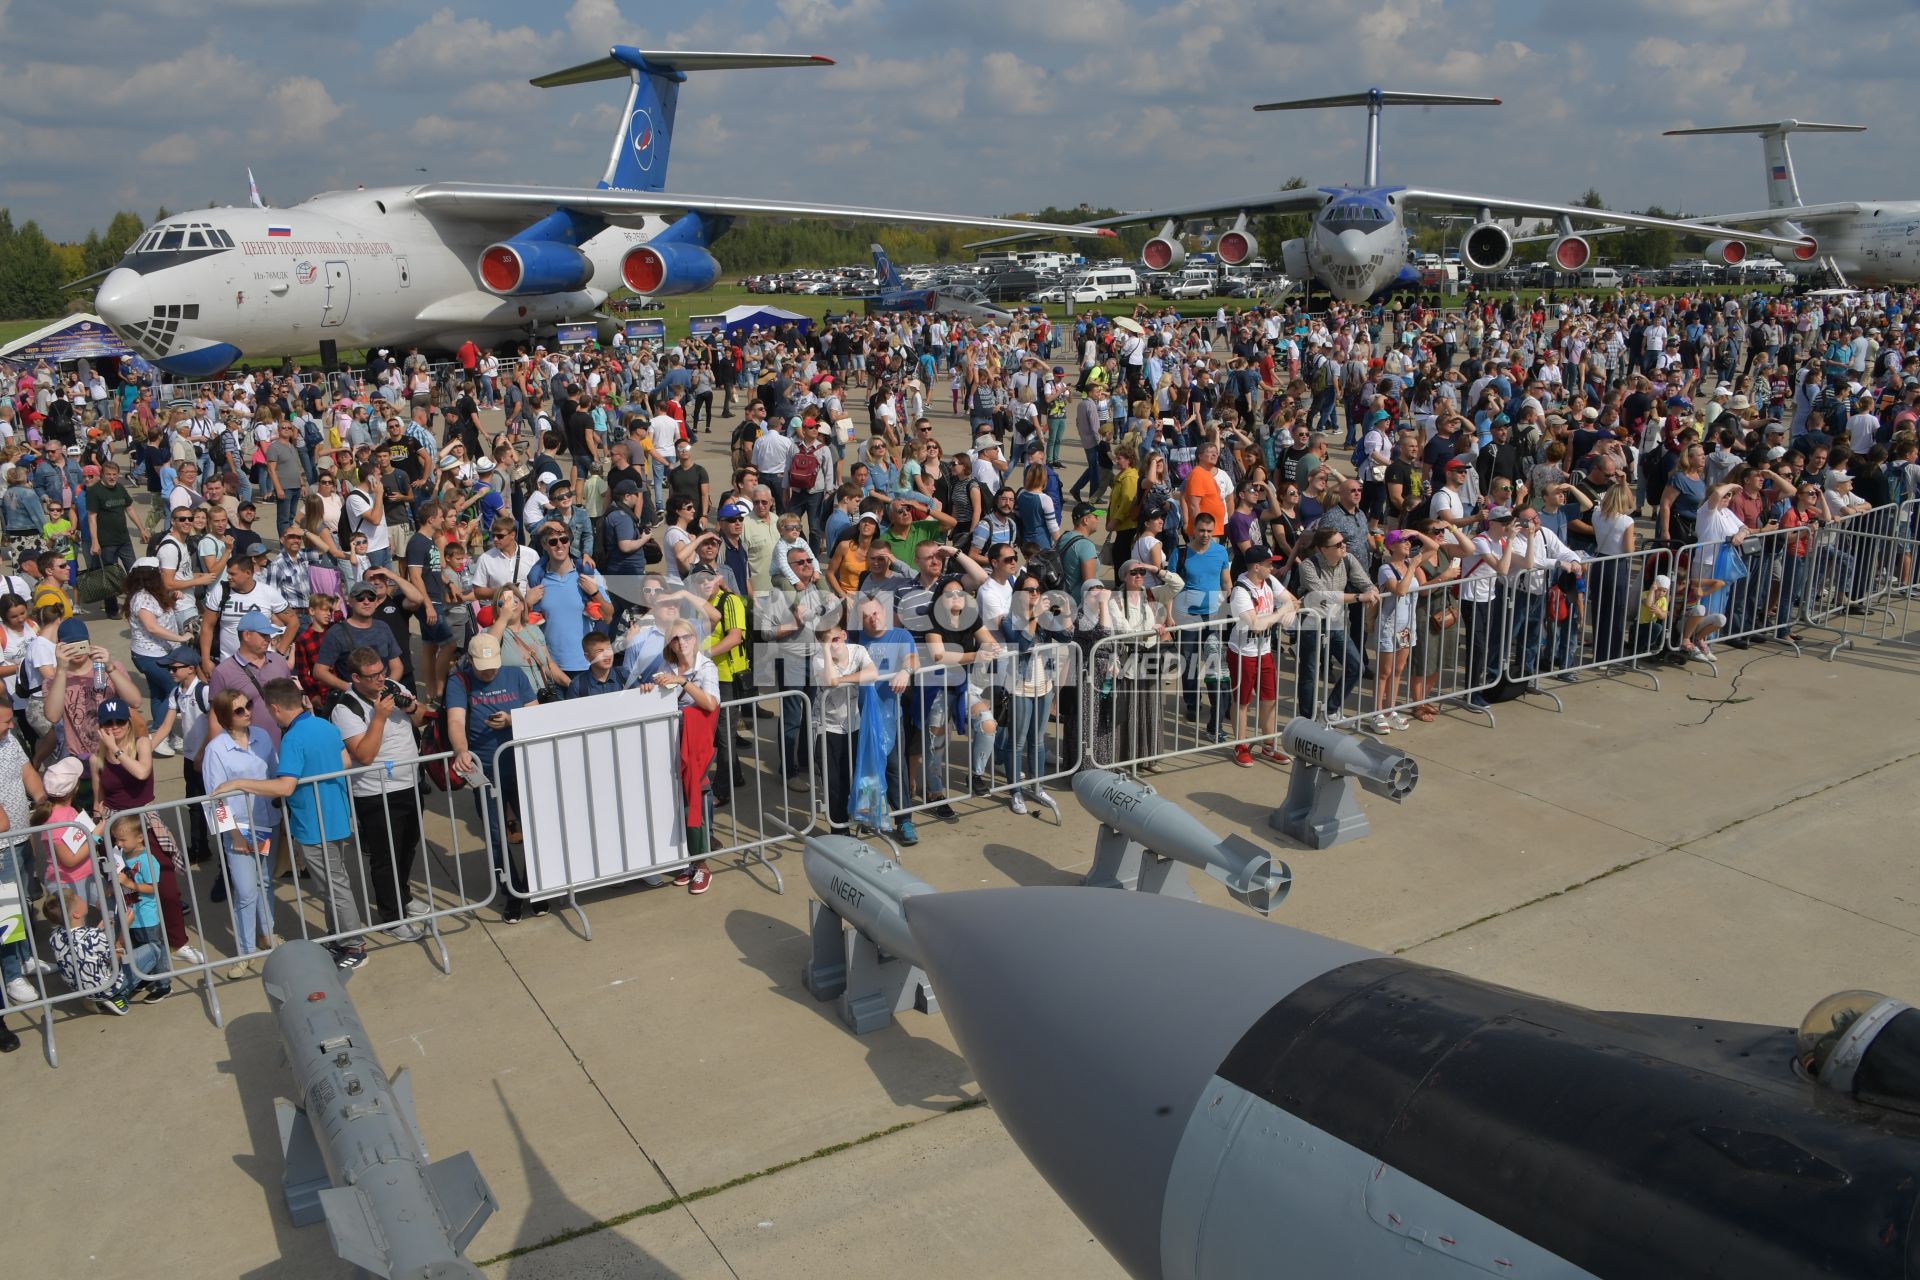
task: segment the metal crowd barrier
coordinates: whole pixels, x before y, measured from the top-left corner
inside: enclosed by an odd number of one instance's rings
[[[1819,529],[1813,552],[1814,569],[1805,612],[1805,625],[1832,635],[1825,657],[1830,661],[1860,640],[1869,639],[1912,645],[1920,641],[1914,633],[1916,607],[1915,558],[1920,545],[1909,532],[1882,532],[1847,521],[1832,523]]]
[[[730,856],[742,868],[754,860],[772,875],[777,891],[784,891],[784,878],[764,853],[769,845],[812,832],[815,816],[816,779],[807,748],[813,734],[812,706],[805,690],[778,690],[724,701],[716,718],[714,752],[700,801],[709,847],[703,852],[692,851],[688,808],[680,773],[680,722],[673,718],[665,735],[648,735],[644,726],[659,726],[659,719],[613,723],[502,743],[488,767],[489,797],[499,831],[551,821],[564,836],[559,879],[534,887],[518,841],[509,848],[504,869],[505,892],[522,900],[564,897],[590,940],[592,928],[577,897],[581,892],[674,874],[698,861]],[[521,813],[517,784],[530,759],[542,759],[563,784],[560,795],[534,794],[533,803],[554,805],[552,812]],[[610,796],[596,795],[592,775],[575,770],[580,759],[610,759],[613,776],[623,781]],[[629,838],[643,828],[647,839],[677,845],[684,857],[636,859]],[[650,816],[663,799],[674,815],[664,829]],[[572,792],[568,780],[577,776],[579,792]]]
[[[1459,579],[1451,578],[1412,586],[1403,598],[1383,589],[1375,607],[1346,606],[1321,617],[1334,623],[1328,645],[1315,652],[1307,645],[1321,685],[1333,674],[1333,654],[1343,651],[1349,674],[1357,668],[1360,678],[1345,681],[1345,694],[1335,709],[1301,707],[1300,712],[1336,726],[1382,732],[1411,726],[1399,724],[1425,707],[1437,712],[1456,705],[1490,717],[1491,713],[1467,701],[1499,682],[1499,668],[1482,649],[1508,630],[1504,621],[1490,624],[1485,635],[1477,636],[1461,597]]]
[[[1049,808],[1058,820],[1060,810],[1043,785],[1070,777],[1082,766],[1083,657],[1073,641],[1043,641],[1029,651],[981,655],[967,667],[928,665],[910,673],[906,689],[881,694],[882,732],[892,737],[883,779],[864,778],[860,770],[862,735],[875,729],[862,721],[863,685],[849,684],[818,690],[817,749],[828,826],[835,829],[856,826],[887,836],[898,821],[957,802],[1021,792],[1025,799]]]
[[[63,923],[84,910],[88,927],[102,933],[109,948],[125,943],[113,882],[96,847],[84,874],[74,881],[45,877],[49,855],[48,837],[71,830],[69,822],[56,822],[0,833],[0,957],[7,987],[18,981],[33,989],[32,999],[17,999],[13,991],[6,991],[0,1015],[39,1015],[45,1059],[50,1066],[58,1067],[54,1014],[64,1006],[101,998],[125,980],[120,964],[104,967],[96,980],[77,988],[67,987],[54,962],[53,929],[67,927],[46,920],[37,908],[57,901]],[[162,867],[162,895],[174,896],[171,868]]]
[[[364,945],[383,933],[400,942],[430,941],[442,972],[451,972],[451,960],[440,931],[442,921],[491,903],[496,884],[484,822],[478,837],[462,829],[457,794],[434,789],[423,767],[432,762],[451,772],[453,752],[392,764],[380,762],[301,779],[297,785],[315,804],[323,784],[347,787],[352,821],[337,836],[323,825],[322,834],[345,845],[337,862],[331,853],[315,856],[292,844],[285,803],[276,809],[271,852],[265,856],[232,853],[218,826],[215,802],[201,796],[165,801],[107,814],[100,831],[110,833],[116,820],[131,816],[163,827],[179,855],[172,866],[191,905],[204,952],[218,941],[227,955],[188,964],[170,949],[157,969],[134,968],[139,979],[166,982],[200,976],[215,1025],[223,1019],[213,974],[259,958],[267,952],[239,944],[233,867],[241,857],[257,858],[268,897],[274,938],[293,936],[325,944]],[[416,765],[415,782],[382,793],[383,799],[351,795],[356,781],[390,782],[409,763]],[[198,836],[214,853],[205,863],[195,864],[196,819],[205,823]],[[216,903],[210,896],[214,883],[225,883],[225,901]],[[254,798],[237,793],[222,798],[237,806]],[[366,825],[377,810],[377,826]],[[289,878],[274,875],[283,866]],[[292,901],[280,897],[290,887]]]
[[[1245,746],[1276,743],[1286,717],[1276,705],[1272,733],[1260,734],[1257,703],[1249,708],[1246,732],[1235,732],[1236,692],[1229,643],[1235,624],[1230,616],[1175,624],[1163,638],[1158,632],[1122,633],[1100,637],[1089,648],[1082,702],[1087,762],[1094,767],[1152,773],[1166,761]],[[1280,702],[1285,704],[1296,681],[1297,648],[1290,633],[1277,626],[1270,632]]]

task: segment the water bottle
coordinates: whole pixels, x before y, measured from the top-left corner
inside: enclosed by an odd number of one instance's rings
[[[105,691],[108,687],[108,680],[105,662],[96,658],[92,665],[93,688],[97,691]]]

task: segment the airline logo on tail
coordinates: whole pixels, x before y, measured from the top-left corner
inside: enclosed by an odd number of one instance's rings
[[[641,171],[650,171],[653,161],[653,147],[655,135],[651,114],[643,107],[633,111],[630,123],[632,149]]]
[[[1770,171],[1771,178],[1775,180],[1785,180],[1788,175],[1785,165],[1772,165]]]

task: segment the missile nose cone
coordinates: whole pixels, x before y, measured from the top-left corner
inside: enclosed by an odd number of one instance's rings
[[[1162,1209],[1174,1155],[1205,1085],[1251,1023],[1296,988],[1328,970],[1372,955],[1363,949],[1197,904],[1112,889],[1022,888],[931,894],[907,900],[906,912],[956,1040],[999,1118],[1028,1158],[1116,1259],[1135,1277],[1160,1276]]]

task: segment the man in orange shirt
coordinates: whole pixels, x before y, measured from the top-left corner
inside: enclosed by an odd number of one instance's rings
[[[1195,518],[1203,514],[1212,516],[1214,529],[1225,528],[1226,509],[1214,469],[1218,462],[1219,449],[1216,442],[1204,442],[1197,449],[1194,463],[1182,487],[1181,498],[1184,528],[1188,538],[1192,538]]]

